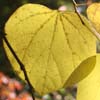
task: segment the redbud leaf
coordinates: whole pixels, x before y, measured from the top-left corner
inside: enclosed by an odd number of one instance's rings
[[[96,59],[96,64],[92,72],[84,79],[78,84],[78,89],[77,100],[100,100],[100,87],[99,89],[100,85],[100,54],[97,54]]]
[[[100,33],[100,3],[94,3],[90,5],[87,10],[87,14],[89,19],[92,23],[94,27],[97,31],[98,32]]]
[[[55,91],[63,87],[68,79],[81,63],[88,58],[88,57],[93,56],[96,54],[95,45],[95,38],[92,32],[88,22],[85,17],[81,16],[85,24],[82,23],[79,17],[75,12],[71,12],[69,11],[63,12],[56,10],[52,10],[42,5],[36,4],[25,4],[14,12],[14,14],[10,17],[5,26],[5,33],[7,34],[6,37],[16,54],[24,65],[27,72],[28,77],[32,85],[37,92],[42,95],[50,92]],[[9,59],[15,71],[21,78],[25,80],[25,78],[19,64],[18,64],[16,60],[7,46],[5,42],[4,41],[4,46]],[[79,74],[79,76],[80,80],[83,79]],[[74,84],[76,80],[77,79],[74,79]],[[87,65],[86,65],[82,67],[87,67]],[[89,68],[92,70],[93,68],[94,67]],[[77,72],[80,74],[78,71]]]

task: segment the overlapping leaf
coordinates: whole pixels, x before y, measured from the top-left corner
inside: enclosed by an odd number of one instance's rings
[[[10,18],[6,24],[5,29],[6,34],[7,32],[7,38],[10,44],[19,58],[20,60],[25,66],[29,79],[35,90],[41,94],[43,94],[57,90],[63,87],[67,81],[68,78],[71,77],[72,73],[76,70],[78,65],[89,57],[94,56],[96,52],[95,49],[95,38],[92,33],[87,20],[82,16],[83,22],[84,20],[85,26],[81,21],[80,19],[75,12],[61,12],[57,10],[52,10],[44,6],[35,4],[26,4],[18,9]],[[16,60],[10,51],[5,43],[4,42],[5,49],[7,53],[9,59],[14,69],[19,75],[20,77],[24,79],[24,77],[23,73],[20,69],[20,67]],[[83,64],[85,68],[86,71],[87,64]],[[79,80],[83,77],[79,76],[78,77],[78,72],[77,75]],[[89,71],[92,70],[92,66]],[[82,68],[81,66],[78,70]],[[96,62],[94,61],[93,65]],[[73,83],[75,83],[75,79]]]
[[[97,57],[96,63],[97,62],[93,71],[83,80],[78,84],[78,91],[77,100],[100,100],[100,54],[98,54]]]
[[[89,75],[87,74],[90,74],[92,70],[93,70],[96,63],[96,56],[91,56],[93,57],[90,57],[83,61],[74,71],[70,76],[66,82],[64,86],[72,86],[74,84],[79,82],[83,79]]]
[[[100,3],[94,3],[88,7],[87,12],[88,17],[93,24],[93,25],[100,34]]]

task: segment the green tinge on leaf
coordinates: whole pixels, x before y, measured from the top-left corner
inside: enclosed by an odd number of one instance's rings
[[[82,17],[86,25],[83,25],[80,19],[75,12],[60,12],[56,10],[52,10],[44,6],[35,4],[26,4],[18,9],[9,19],[5,26],[5,31],[7,35],[7,38],[10,44],[21,61],[25,66],[29,79],[32,85],[38,93],[42,95],[59,89],[63,87],[66,82],[72,74],[77,67],[86,59],[91,56],[93,56],[96,54],[95,47],[95,38],[91,32],[86,26],[88,26],[89,28],[88,22],[86,18]],[[7,53],[9,59],[14,69],[22,79],[25,79],[23,75],[23,73],[20,69],[20,67],[11,53],[5,43],[4,42],[5,49]]]

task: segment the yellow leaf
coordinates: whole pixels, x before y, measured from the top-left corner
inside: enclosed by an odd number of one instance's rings
[[[90,57],[85,60],[75,69],[66,82],[64,86],[71,86],[75,84],[76,83],[77,83],[86,77],[87,77],[88,73],[89,75],[90,73],[93,69],[96,63],[96,56],[91,56],[93,57]]]
[[[100,54],[98,54],[96,58],[96,64],[94,70],[83,80],[78,84],[78,89],[77,100],[100,100]]]
[[[85,25],[83,25],[80,19],[76,13],[72,12],[61,12],[57,10],[52,10],[44,6],[36,4],[26,4],[18,9],[10,18],[6,24],[5,26],[5,30],[6,36],[10,44],[19,58],[20,60],[25,66],[29,79],[31,82],[36,91],[42,95],[46,93],[54,91],[59,89],[63,87],[69,77],[77,67],[82,62],[86,59],[91,56],[93,56],[96,54],[95,47],[95,38],[92,33],[89,26],[88,22],[85,17],[81,16],[84,21]],[[20,69],[20,67],[15,58],[14,58],[12,54],[5,43],[4,42],[5,49],[12,65],[15,71],[17,72],[20,77],[24,79],[24,77],[23,73]]]
[[[100,3],[94,3],[88,7],[87,12],[88,17],[97,31],[100,33]]]

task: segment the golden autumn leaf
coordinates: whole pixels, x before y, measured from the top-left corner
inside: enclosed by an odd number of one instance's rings
[[[92,23],[96,30],[100,33],[100,3],[94,3],[90,5],[87,10],[87,14],[89,19]]]
[[[93,57],[90,57],[83,61],[73,72],[67,80],[64,86],[73,86],[71,85],[75,84],[79,82],[86,77],[87,77],[88,74],[90,74],[94,67],[96,63],[96,56],[91,56]]]
[[[89,25],[88,22],[85,17],[81,16],[85,24],[86,25],[83,25],[78,15],[74,12],[63,12],[56,10],[52,10],[44,6],[36,4],[26,4],[19,8],[9,19],[5,26],[5,31],[7,39],[22,63],[24,64],[30,81],[33,86],[38,93],[42,95],[59,89],[63,87],[67,81],[67,80],[77,68],[79,64],[88,58],[88,57],[96,55],[95,44],[96,46],[95,39]],[[5,42],[4,41],[4,46],[7,53],[9,59],[14,69],[23,80],[24,78],[23,72],[20,69],[20,67],[16,60],[10,51]],[[92,70],[93,68],[94,67],[89,68]],[[81,76],[77,76],[80,78],[81,80]],[[86,70],[86,64],[84,67],[85,67]]]
[[[100,100],[100,54],[98,54],[96,58],[96,63],[95,67],[91,73],[83,80],[78,84],[78,89],[77,100]]]

